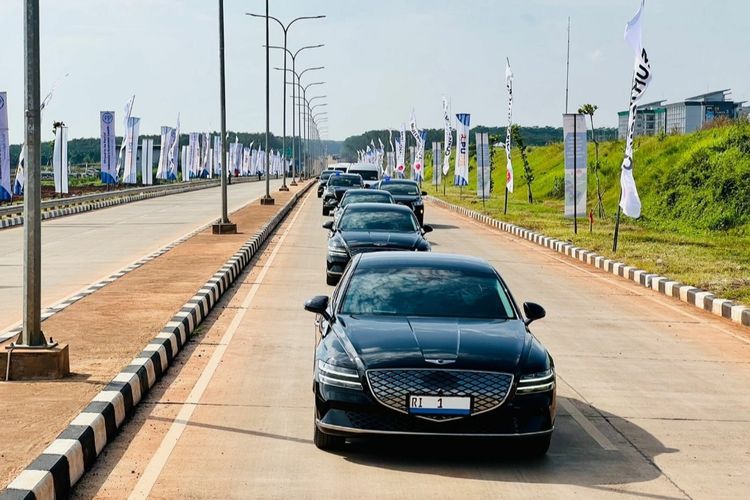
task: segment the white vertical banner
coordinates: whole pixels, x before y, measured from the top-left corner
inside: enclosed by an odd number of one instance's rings
[[[136,162],[138,146],[140,118],[134,117],[129,117],[128,122],[127,131],[125,139],[125,152],[123,170],[123,183],[128,184],[137,184],[137,167]]]
[[[188,154],[189,146],[183,145],[181,148],[181,158],[180,160],[182,168],[182,176],[183,182],[188,182],[190,179],[190,172],[189,167],[190,169],[188,158]]]
[[[415,177],[414,161],[415,163],[415,147],[413,146],[409,146],[409,159],[410,173],[410,177],[413,181]]]
[[[7,92],[0,92],[0,201],[9,201],[12,197],[10,181],[10,156],[9,133],[9,128],[7,108]]]
[[[126,156],[127,154],[127,145],[130,139],[131,127],[131,117],[134,104],[135,94],[125,103],[124,110],[123,125],[125,130],[118,157],[118,175],[120,170],[122,170],[123,183],[124,179],[127,168]]]
[[[477,196],[483,200],[490,197],[491,187],[491,161],[489,147],[489,142],[488,133],[475,133],[477,166]]]
[[[641,217],[641,204],[633,174],[633,141],[637,104],[650,83],[652,76],[651,66],[645,49],[642,43],[642,20],[644,4],[643,0],[634,18],[626,24],[624,38],[634,51],[634,66],[628,120],[628,133],[626,139],[626,146],[624,158],[621,167],[621,191],[620,206],[626,215],[633,218]]]
[[[457,119],[456,133],[457,145],[455,158],[454,179],[454,185],[460,186],[464,186],[468,185],[469,171],[469,142],[470,114],[466,113],[455,114]]]
[[[101,165],[100,172],[100,179],[103,184],[115,184],[117,181],[117,163],[115,154],[116,148],[115,140],[116,136],[115,131],[115,113],[112,111],[100,111],[100,161]]]
[[[443,107],[444,129],[443,173],[441,173],[445,176],[449,175],[450,165],[450,159],[453,143],[453,139],[448,100],[443,96]]]
[[[170,141],[171,148],[168,157],[168,167],[167,176],[168,180],[176,180],[178,172],[179,143],[180,141],[180,116],[178,112],[176,128],[171,130],[170,135]]]
[[[426,139],[427,134],[425,130],[420,131],[412,166],[412,178],[421,183],[424,178],[424,155]]]
[[[211,167],[210,160],[211,162],[210,147],[210,134],[205,132],[202,136],[202,148],[203,146],[201,157],[202,157],[201,161],[202,171],[200,177],[211,178]]]
[[[67,139],[68,135],[66,126],[59,126],[55,131],[55,139],[53,153],[53,169],[55,189],[55,193],[68,194],[68,168]]]
[[[188,174],[190,180],[198,175],[199,161],[199,145],[200,135],[194,132],[189,134],[188,153]]]
[[[396,172],[399,177],[403,177],[405,170],[406,137],[405,126],[406,125],[402,124],[399,137],[396,141],[397,156],[396,161]]]
[[[584,114],[563,114],[564,151],[565,187],[565,200],[564,217],[585,217],[587,213],[587,126]]]
[[[144,185],[153,185],[153,154],[154,140],[144,138],[141,143],[141,183]]]
[[[160,153],[158,162],[156,178],[166,180],[167,178],[167,172],[168,158],[171,145],[169,143],[171,138],[170,127],[163,126],[161,127],[160,142]]]
[[[506,189],[512,193],[514,189],[514,181],[513,168],[511,158],[511,142],[512,120],[512,107],[513,101],[512,86],[513,74],[511,70],[508,57],[506,60],[506,70],[505,74],[506,80],[506,86],[508,93],[508,124],[506,130],[506,139],[505,143],[506,159]]]
[[[221,176],[222,156],[222,141],[220,135],[216,135],[213,139],[214,168],[214,174]]]
[[[438,142],[432,142],[432,185],[438,186],[442,181],[442,163],[443,155],[442,144]]]

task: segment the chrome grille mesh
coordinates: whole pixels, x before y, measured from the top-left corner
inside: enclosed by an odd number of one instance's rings
[[[454,396],[473,396],[472,414],[482,413],[498,407],[503,403],[513,382],[513,375],[503,373],[453,370],[407,369],[381,370],[367,370],[367,377],[372,393],[380,403],[399,412],[408,413],[407,396],[411,394]],[[456,418],[452,416],[430,415],[421,416],[431,420],[447,420]]]

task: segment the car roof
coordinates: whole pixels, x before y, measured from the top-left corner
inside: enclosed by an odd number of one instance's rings
[[[394,251],[376,252],[361,254],[356,268],[368,269],[383,268],[397,269],[401,267],[424,267],[440,269],[456,269],[495,275],[497,274],[493,266],[483,259],[471,256],[457,254],[426,252]],[[362,205],[351,205],[355,207]]]
[[[365,194],[369,195],[374,194],[386,197],[388,197],[392,195],[386,191],[370,189],[351,189],[346,192],[344,196],[348,197],[354,195],[361,194]]]
[[[331,177],[348,178],[361,178],[360,174],[348,173],[341,172],[339,170],[339,173],[331,176]]]
[[[407,179],[392,179],[386,180],[384,179],[380,181],[381,186],[383,184],[406,184],[417,185],[418,187],[418,182],[413,180]]]
[[[376,170],[380,170],[380,167],[378,165],[370,163],[356,163],[348,166],[349,169],[359,169]]]
[[[371,202],[348,204],[345,209],[346,211],[371,212],[382,212],[386,211],[397,212],[402,212],[410,214],[413,214],[412,209],[404,205],[394,204],[375,203]]]

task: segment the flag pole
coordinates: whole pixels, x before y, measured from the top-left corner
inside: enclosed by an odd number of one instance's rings
[[[504,214],[507,214],[508,200],[508,190],[507,185],[506,183],[505,193],[504,210]]]
[[[578,114],[574,114],[573,125],[573,186],[573,209],[574,229],[574,233],[577,234],[577,120]]]

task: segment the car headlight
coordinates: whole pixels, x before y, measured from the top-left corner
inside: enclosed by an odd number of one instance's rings
[[[349,389],[363,390],[358,371],[355,369],[332,364],[318,359],[317,370],[317,381],[323,384]]]
[[[519,381],[516,393],[519,395],[546,392],[553,390],[555,386],[555,376],[554,369],[551,368],[546,371],[522,375]]]
[[[338,237],[334,237],[329,239],[328,244],[328,253],[333,255],[344,256],[348,255],[346,247],[343,241]]]
[[[424,203],[423,200],[419,199],[418,199],[413,202],[413,206],[418,207],[422,207]]]

